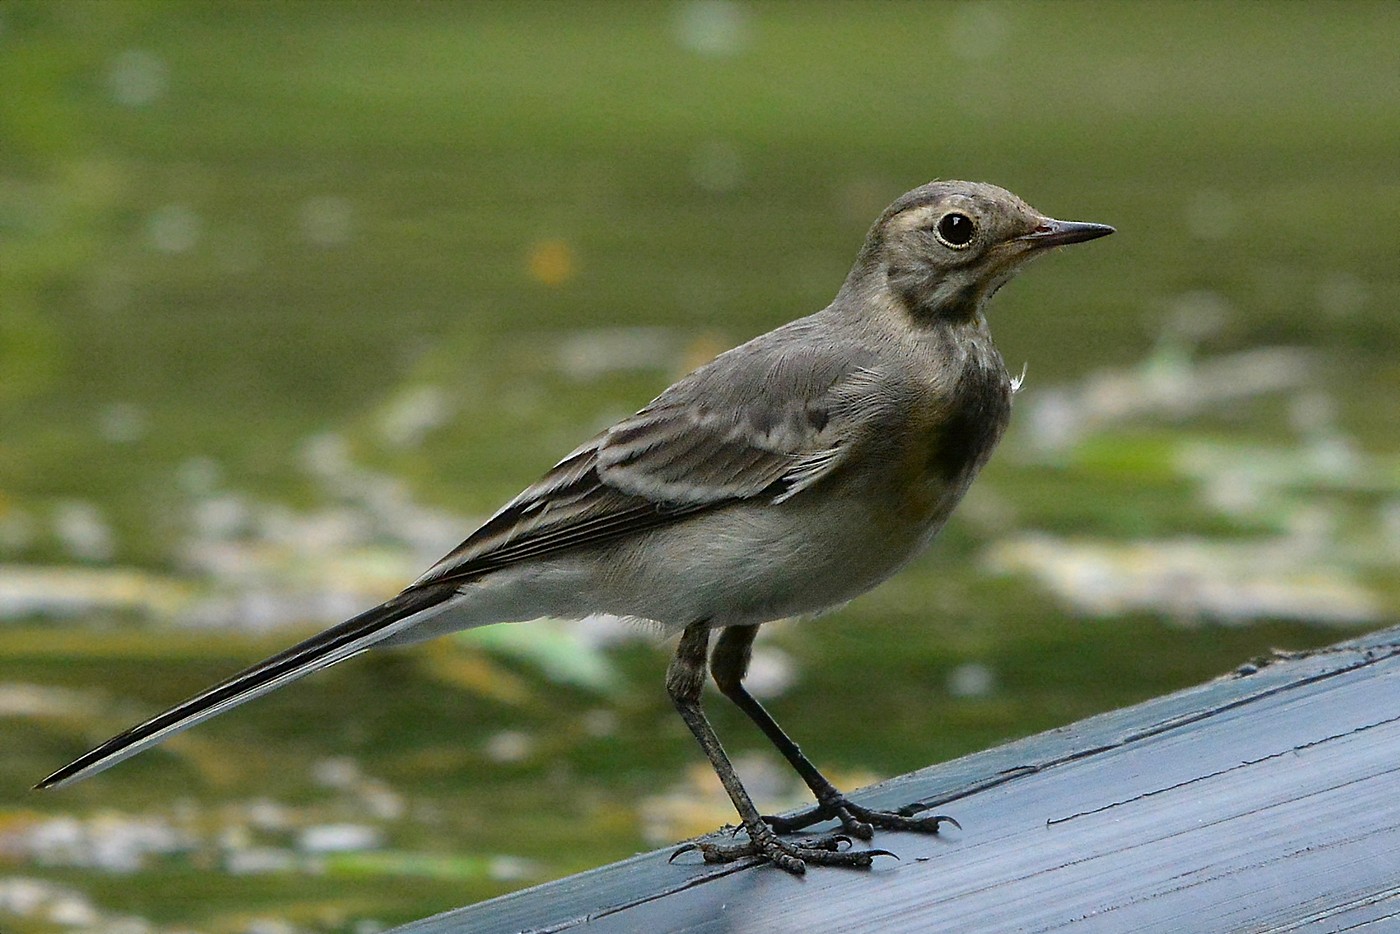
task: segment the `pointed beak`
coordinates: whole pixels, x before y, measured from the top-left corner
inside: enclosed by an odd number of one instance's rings
[[[1091,240],[1114,233],[1116,229],[1108,225],[1093,223],[1065,221],[1045,218],[1032,232],[1018,238],[1036,249],[1048,248]]]

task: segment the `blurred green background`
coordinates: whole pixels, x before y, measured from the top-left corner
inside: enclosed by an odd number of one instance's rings
[[[661,689],[667,643],[609,620],[505,627],[357,660],[257,703],[73,788],[40,795],[27,786],[97,741],[282,646],[394,592],[566,451],[715,353],[828,302],[880,208],[932,176],[994,181],[1055,216],[1116,224],[1118,236],[1044,260],[998,296],[990,317],[1009,367],[1029,371],[1009,437],[931,553],[891,583],[819,622],[767,626],[753,678],[774,711],[832,777],[851,787],[1218,676],[1275,647],[1308,648],[1393,620],[1400,601],[1400,354],[1400,7],[1395,4],[755,4],[7,3],[0,5],[0,787],[0,931],[277,933],[369,932],[678,840],[732,819],[728,804]],[[712,703],[716,725],[767,808],[800,804],[800,790],[741,715]]]

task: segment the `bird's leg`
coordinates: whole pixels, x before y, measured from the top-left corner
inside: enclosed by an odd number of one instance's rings
[[[867,840],[873,838],[873,827],[936,833],[942,823],[958,824],[946,815],[922,815],[872,810],[850,801],[825,778],[759,702],[743,686],[742,681],[749,667],[752,643],[757,632],[757,626],[731,626],[722,630],[711,659],[711,672],[721,692],[738,706],[764,733],[810,788],[817,800],[815,807],[791,817],[763,817],[764,821],[780,834],[795,831],[829,819],[839,819],[846,833]]]
[[[685,628],[674,657],[667,670],[666,687],[674,705],[704,751],[738,812],[749,838],[748,842],[729,845],[706,843],[690,844],[676,851],[674,855],[691,850],[699,851],[706,862],[718,863],[749,857],[764,859],[791,873],[802,874],[809,863],[867,868],[875,855],[884,855],[883,851],[844,849],[850,842],[849,836],[837,835],[796,843],[782,842],[759,814],[702,710],[701,702],[710,624],[703,620]]]

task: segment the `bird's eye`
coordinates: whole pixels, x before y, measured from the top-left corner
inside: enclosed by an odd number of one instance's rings
[[[959,249],[967,246],[971,241],[975,233],[975,225],[969,217],[961,213],[953,212],[943,216],[937,223],[935,230],[937,236],[944,244],[952,248]]]

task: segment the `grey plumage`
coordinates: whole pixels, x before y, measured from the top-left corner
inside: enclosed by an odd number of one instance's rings
[[[549,615],[568,619],[601,612],[646,619],[685,633],[668,681],[674,700],[729,788],[751,837],[748,849],[796,872],[807,861],[862,865],[870,860],[830,845],[796,846],[778,841],[753,811],[699,709],[694,665],[703,667],[710,628],[736,634],[716,650],[715,676],[803,774],[821,802],[814,818],[839,817],[849,833],[868,837],[871,823],[936,831],[940,817],[916,822],[858,810],[833,790],[741,687],[753,627],[775,618],[820,612],[869,590],[908,562],[938,531],[1002,436],[1010,416],[1012,384],[987,327],[984,304],[1021,263],[1044,248],[1104,235],[1111,227],[1052,221],[1002,189],[976,183],[935,182],[906,193],[880,215],[831,306],[732,349],[677,382],[646,406],[573,451],[394,599],[267,660],[104,743],[45,779],[38,787],[55,787],[89,776],[189,726],[373,646],[408,643],[462,628]],[[741,855],[730,848],[705,846],[707,860]]]

